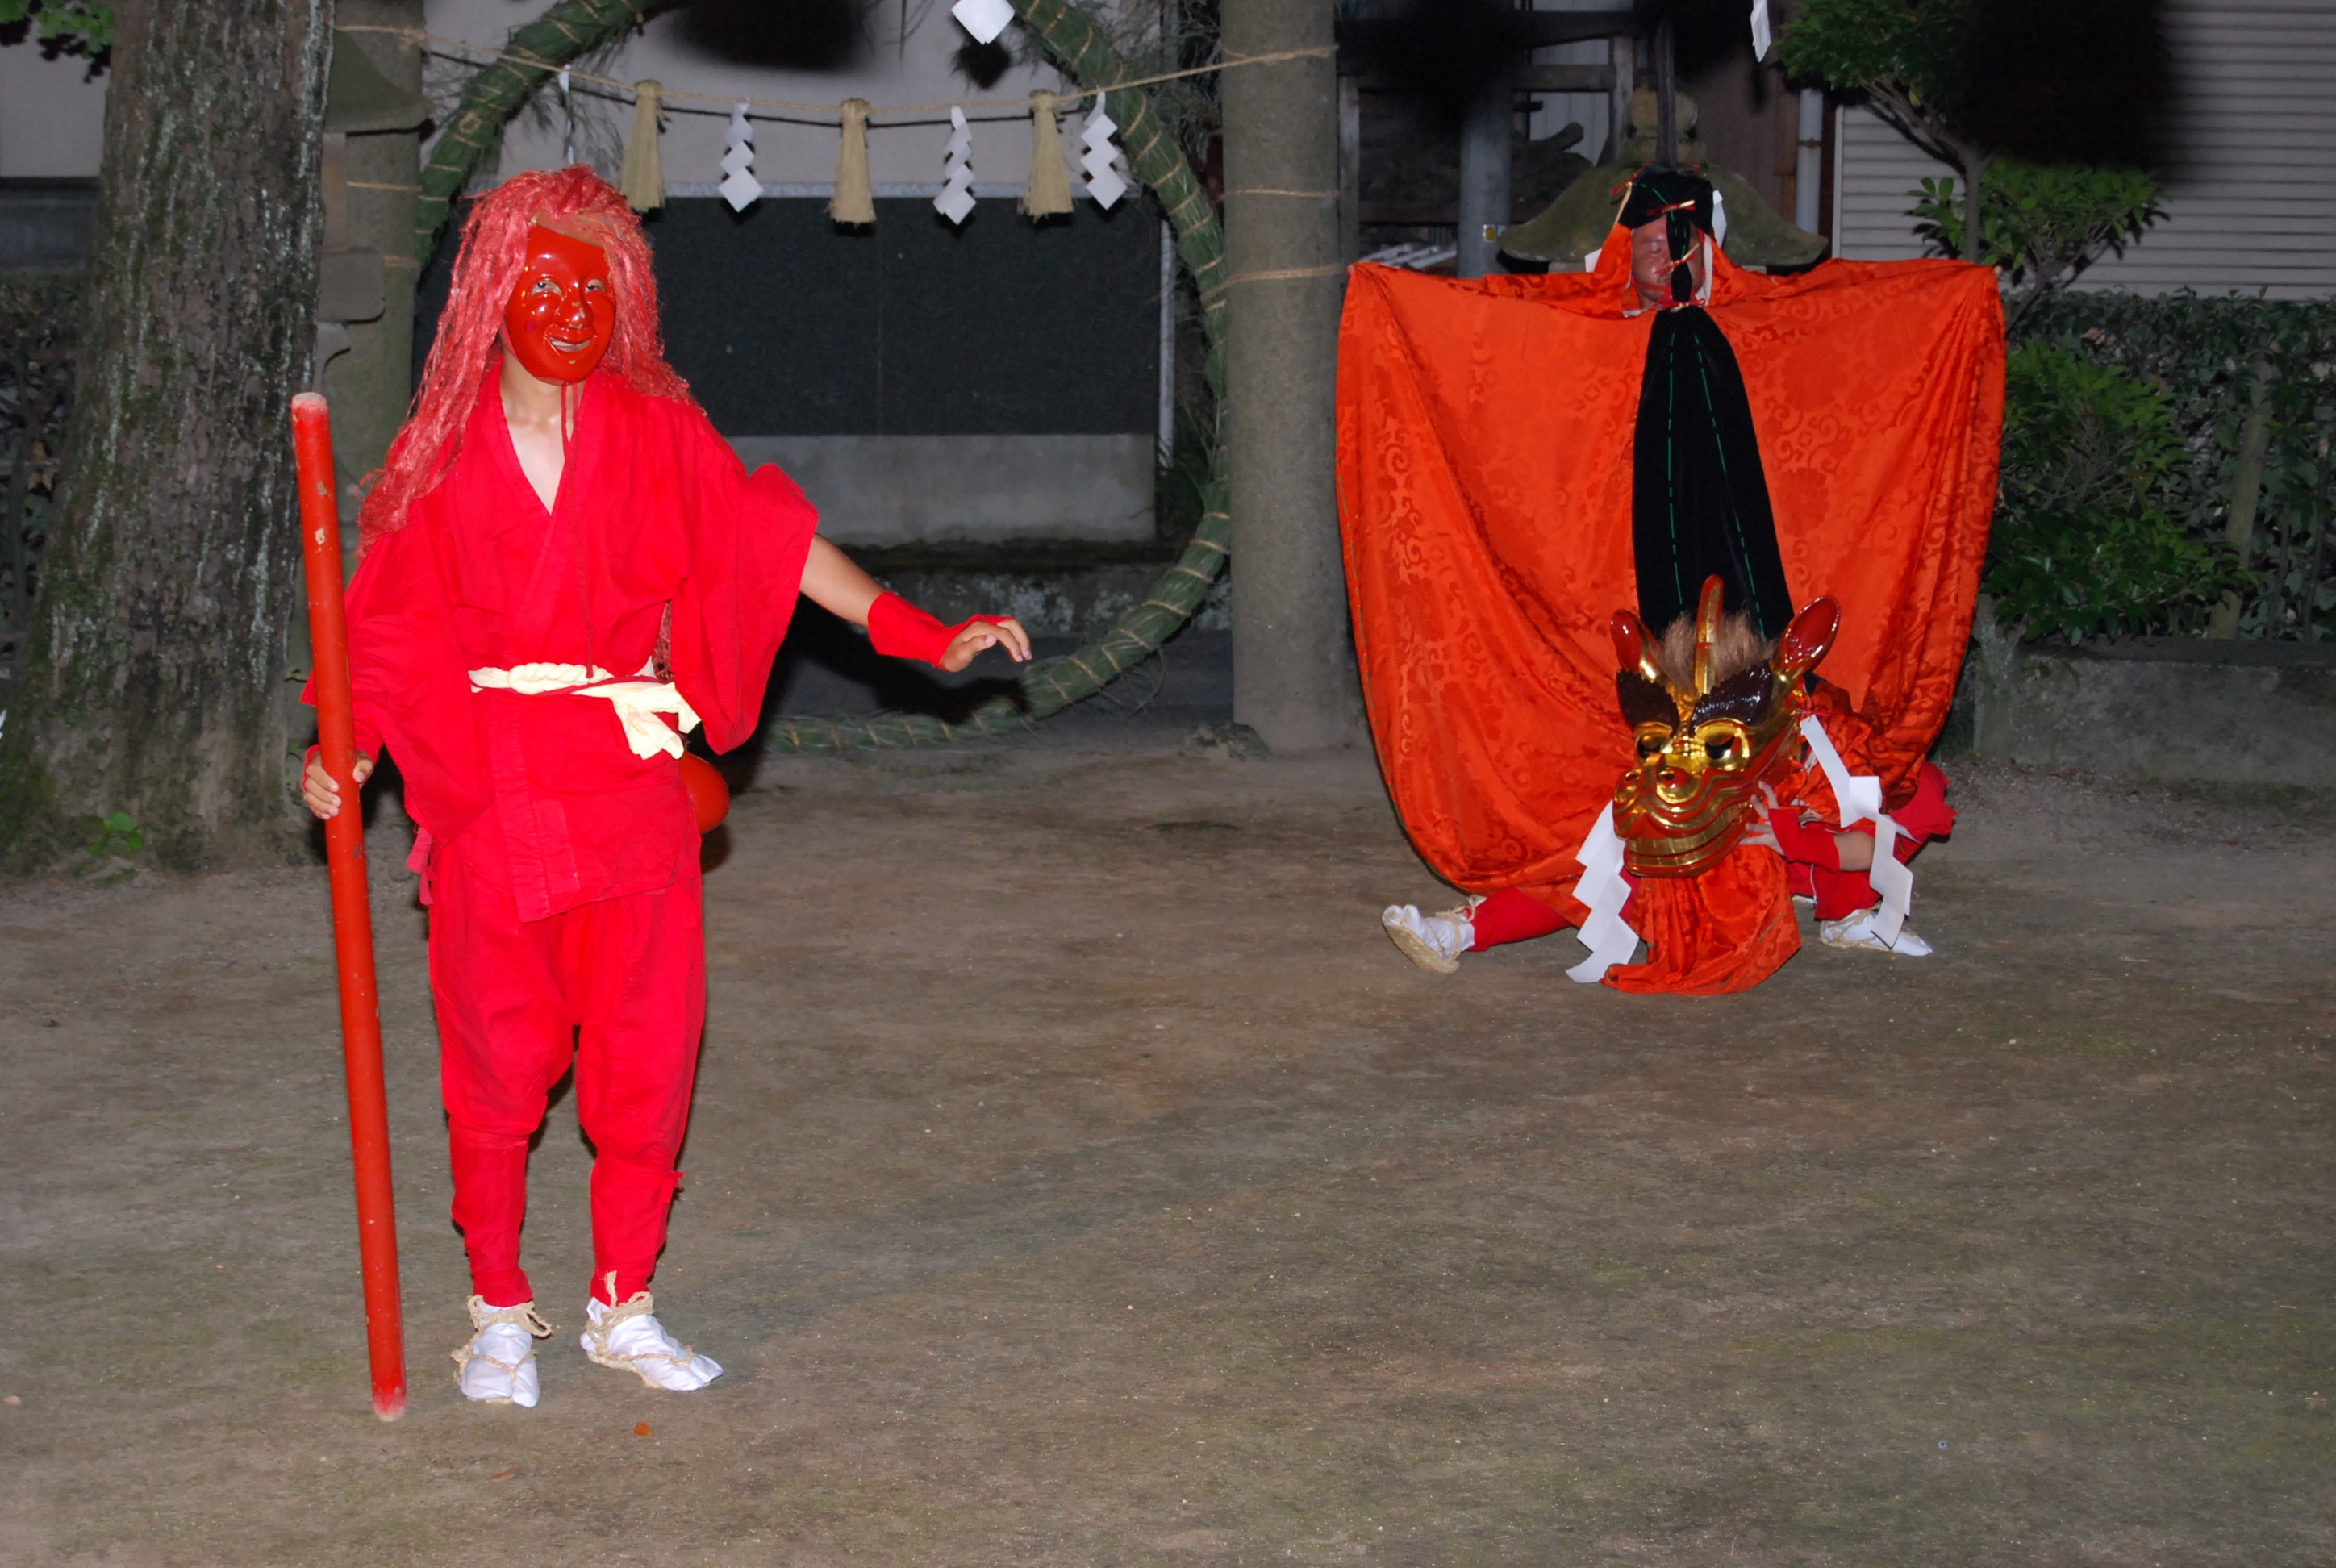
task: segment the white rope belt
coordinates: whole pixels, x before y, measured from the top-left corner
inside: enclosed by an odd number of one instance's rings
[[[674,715],[683,735],[698,726],[699,717],[672,683],[638,678],[618,679],[603,668],[568,664],[531,663],[508,668],[482,667],[467,672],[473,690],[501,689],[525,696],[566,693],[608,700],[622,724],[631,750],[644,760],[660,754],[678,759],[685,748],[679,734],[660,720],[659,715]],[[653,660],[639,672],[644,677],[654,673]]]

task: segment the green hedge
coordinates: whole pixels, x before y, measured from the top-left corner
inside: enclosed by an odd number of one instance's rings
[[[2131,504],[2098,506],[2088,545],[2130,553],[2137,518],[2158,523],[2158,560],[2180,560],[2189,579],[2164,588],[2155,604],[2082,631],[2200,631],[2230,572],[2238,587],[2237,635],[2315,640],[2336,629],[2336,541],[2331,541],[2330,436],[2336,428],[2336,299],[2297,302],[2066,292],[2039,300],[2020,319],[2014,349],[2052,350],[2136,378],[2170,430],[2176,452],[2135,492],[2133,473],[2117,476]],[[2004,497],[1989,568],[1992,588],[2013,585],[2026,560],[2032,602],[2039,537],[2055,537],[2024,500],[2055,490],[2055,473],[2079,461],[2078,453],[2018,433],[2062,425],[2083,377],[2039,371],[2013,380],[2014,392],[2029,401],[2009,411]],[[2253,399],[2258,360],[2263,368],[2266,430],[2262,486],[2248,558],[2243,561],[2225,544],[2246,417]],[[2091,381],[2107,424],[2143,418],[2126,376]],[[2092,569],[2070,557],[2052,567],[2079,600],[2093,591]],[[2156,451],[2156,442],[2137,438],[2135,451]],[[2031,632],[2081,628],[2031,626]]]

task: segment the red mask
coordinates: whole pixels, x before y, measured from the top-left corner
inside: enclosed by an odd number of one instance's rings
[[[511,351],[528,373],[546,382],[574,384],[586,380],[613,341],[617,308],[609,282],[607,254],[600,247],[539,224],[529,230],[525,262],[504,313],[504,339]]]

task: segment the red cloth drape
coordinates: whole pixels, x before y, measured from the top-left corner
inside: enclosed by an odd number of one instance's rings
[[[1385,777],[1413,842],[1439,873],[1471,891],[1519,887],[1562,904],[1580,872],[1573,857],[1634,753],[1616,705],[1610,616],[1636,603],[1630,521],[1632,427],[1651,317],[1630,311],[1627,231],[1614,229],[1595,272],[1455,281],[1364,264],[1351,271],[1342,330],[1338,399],[1339,507],[1357,645],[1372,732]],[[1992,272],[1960,262],[1829,263],[1794,278],[1741,272],[1719,257],[1709,309],[1742,363],[1790,589],[1797,605],[1830,594],[1843,606],[1842,635],[1822,667],[1870,727],[1868,756],[1893,802],[1904,798],[1945,717],[1968,635],[1995,493],[2002,399],[2003,321]],[[1781,882],[1776,889],[1734,888],[1753,872],[1731,872],[1699,895],[1672,889],[1632,911],[1668,930],[1682,900],[1728,902],[1768,970]]]

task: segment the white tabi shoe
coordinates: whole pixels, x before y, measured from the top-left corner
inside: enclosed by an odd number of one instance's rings
[[[1841,920],[1819,922],[1820,936],[1826,944],[1836,947],[1893,952],[1903,956],[1930,956],[1933,950],[1926,941],[1903,925],[1894,942],[1885,941],[1874,929],[1874,922],[1879,905]]]
[[[1415,905],[1388,906],[1382,914],[1382,925],[1395,944],[1423,970],[1441,974],[1456,972],[1460,954],[1473,947],[1474,937],[1470,913],[1481,900],[1473,898],[1466,903],[1435,916],[1422,916]]]
[[[642,1290],[620,1306],[610,1308],[595,1298],[587,1300],[588,1327],[580,1341],[588,1359],[602,1366],[633,1372],[650,1387],[677,1392],[699,1390],[722,1374],[721,1365],[677,1342],[664,1329],[655,1315],[652,1293]]]
[[[467,1304],[474,1333],[465,1345],[451,1353],[458,1368],[458,1388],[470,1400],[531,1408],[537,1405],[540,1388],[532,1340],[554,1333],[554,1328],[536,1314],[532,1301],[500,1308],[487,1306],[482,1296],[471,1296]]]

